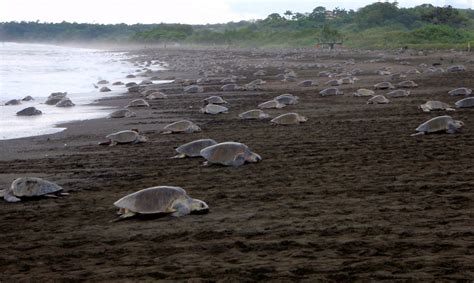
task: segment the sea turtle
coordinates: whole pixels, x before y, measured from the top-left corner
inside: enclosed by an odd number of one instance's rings
[[[396,89],[398,90],[394,90],[387,93],[388,96],[394,98],[402,97],[406,97],[406,96],[410,95],[410,91],[404,90],[406,89]]]
[[[447,68],[448,73],[449,72],[462,72],[466,71],[466,68],[462,65],[454,65]]]
[[[264,70],[259,70],[257,71],[252,75],[257,76],[264,76],[266,75],[266,71]]]
[[[275,100],[269,100],[271,101],[264,102],[258,105],[258,108],[263,109],[270,109],[275,108],[277,109],[285,107],[286,105],[279,102]]]
[[[7,101],[5,104],[5,106],[14,105],[20,105],[21,103],[22,102],[18,99],[14,99]]]
[[[420,71],[416,69],[411,69],[407,71],[406,70],[406,74],[412,74],[410,75],[416,74],[420,74]]]
[[[385,96],[381,95],[375,95],[367,101],[367,104],[388,104],[390,101]]]
[[[340,84],[354,84],[354,78],[350,77],[344,77],[340,79],[339,80]]]
[[[231,84],[226,84],[221,87],[221,90],[224,91],[236,91],[240,89],[240,88],[237,84],[233,83],[229,83]]]
[[[200,154],[201,150],[207,147],[217,144],[216,140],[210,139],[200,139],[185,144],[180,146],[181,147],[176,148],[176,152],[180,153],[172,158],[196,157],[201,156]]]
[[[224,113],[228,113],[228,108],[224,106],[213,104],[208,104],[200,110],[202,113],[216,115],[214,114]]]
[[[426,112],[442,110],[450,111],[454,111],[454,109],[450,107],[450,105],[446,103],[439,101],[428,101],[425,103],[420,105],[419,107],[422,111]]]
[[[394,81],[397,80],[401,80],[399,79],[404,78],[407,76],[400,73],[396,73],[391,75],[390,76],[390,80]]]
[[[336,79],[332,80],[331,80],[325,83],[326,85],[335,86],[339,86],[343,83],[340,80]]]
[[[212,164],[219,164],[227,166],[238,166],[242,165],[246,162],[257,162],[261,161],[261,156],[253,152],[244,144],[236,142],[224,142],[214,145],[210,146],[201,150],[200,155],[204,157],[207,161],[204,163],[205,165]]]
[[[148,138],[139,134],[138,130],[134,129],[132,130],[126,130],[110,134],[105,137],[109,140],[106,142],[101,142],[100,145],[108,145],[113,146],[119,144],[133,143],[134,144],[139,143],[143,143],[148,141]]]
[[[474,97],[469,97],[460,100],[455,103],[456,107],[459,108],[469,108],[474,107]]]
[[[35,99],[31,96],[29,95],[25,97],[21,100],[24,101],[31,101]]]
[[[382,83],[378,83],[374,85],[374,88],[377,89],[394,89],[395,87],[389,82],[380,82]]]
[[[417,85],[414,81],[408,80],[407,81],[403,81],[398,83],[399,84],[396,84],[397,87],[404,88],[414,88],[418,87],[418,83]]]
[[[98,90],[101,92],[110,92],[111,90],[111,89],[105,86],[103,87],[102,87]]]
[[[126,107],[128,108],[133,107],[148,107],[150,106],[148,102],[143,99],[136,99],[132,100]]]
[[[318,82],[311,80],[304,80],[300,82],[297,85],[301,87],[306,87],[317,86],[318,84]]]
[[[115,111],[110,114],[109,114],[108,118],[124,118],[135,117],[136,115],[136,113],[131,111],[127,109],[120,109]]]
[[[120,85],[124,85],[124,83],[120,81],[117,81],[113,83],[111,84],[115,86]]]
[[[150,93],[145,96],[145,99],[149,100],[164,99],[168,97],[167,95],[161,92],[157,91]]]
[[[200,93],[204,92],[204,88],[202,86],[196,85],[190,85],[188,86],[184,89],[185,94],[186,93]]]
[[[50,94],[45,102],[45,104],[50,105],[54,105],[61,101],[65,96],[66,98],[67,92],[55,92]]]
[[[187,120],[181,120],[176,122],[175,122],[165,126],[163,129],[162,134],[181,133],[187,133],[200,132],[201,128],[192,122]]]
[[[224,104],[228,103],[221,97],[219,96],[211,96],[207,98],[202,101],[206,104]]]
[[[302,122],[306,122],[307,120],[307,118],[298,114],[299,113],[285,113],[287,114],[283,114],[271,120],[271,123],[282,125],[287,125],[298,124]]]
[[[359,89],[353,94],[353,95],[357,97],[370,97],[375,95],[375,92],[372,90],[367,89],[363,88]]]
[[[63,193],[63,188],[56,184],[36,177],[21,177],[13,181],[10,188],[4,190],[0,190],[0,197],[3,197],[5,201],[10,202],[16,202],[21,201],[22,198],[38,197],[42,196],[47,197],[56,197],[59,195],[68,195],[67,193]]]
[[[298,101],[299,97],[291,94],[283,94],[278,96],[273,99],[282,104],[289,105],[293,105],[298,103]]]
[[[130,87],[138,86],[139,85],[135,82],[129,82],[125,84],[125,87],[129,88]]]
[[[455,120],[450,116],[444,115],[446,116],[439,116],[431,119],[417,127],[416,130],[419,133],[412,134],[412,136],[431,133],[440,132],[445,132],[451,134],[459,131],[459,129],[465,124],[461,121]]]
[[[343,91],[340,90],[340,89],[333,87],[329,88],[324,89],[318,93],[322,96],[326,96],[339,95],[343,95]]]
[[[130,74],[125,77],[127,78],[136,78],[136,76],[132,74]]]
[[[109,81],[105,80],[101,80],[96,83],[98,84],[109,84]]]
[[[169,186],[157,186],[144,189],[128,195],[115,202],[114,205],[119,208],[118,214],[120,215],[116,221],[135,216],[138,214],[170,214],[175,217],[185,216],[193,212],[206,212],[210,209],[207,204],[201,200],[190,198],[187,194],[185,190],[179,187]]]
[[[72,107],[76,105],[69,99],[71,98],[65,97],[54,106],[59,107],[63,107],[61,108]]]
[[[457,88],[450,91],[447,93],[451,96],[462,96],[460,95],[468,96],[472,94],[472,89],[467,88],[463,87],[461,88]]]
[[[265,113],[262,110],[256,109],[252,110],[250,110],[239,114],[239,117],[242,119],[265,119],[270,118],[269,114]]]
[[[16,115],[19,116],[30,116],[41,115],[42,113],[43,112],[39,110],[34,107],[28,107],[22,110],[17,112]]]

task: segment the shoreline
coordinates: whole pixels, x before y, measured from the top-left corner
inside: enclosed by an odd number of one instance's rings
[[[167,94],[167,99],[150,101],[151,108],[133,110],[137,117],[118,119],[100,119],[68,123],[67,130],[57,134],[0,143],[3,153],[8,159],[0,158],[0,189],[8,186],[15,177],[36,176],[58,183],[70,193],[69,197],[31,201],[14,204],[0,202],[4,232],[0,236],[1,248],[10,252],[0,256],[4,271],[0,276],[3,281],[75,281],[133,281],[176,280],[273,281],[468,280],[474,276],[474,264],[469,253],[472,248],[471,216],[473,208],[474,112],[471,108],[448,113],[465,123],[462,133],[409,137],[420,123],[446,112],[424,113],[416,107],[428,100],[440,100],[452,105],[460,98],[447,96],[447,91],[457,86],[474,86],[474,65],[466,65],[468,72],[408,75],[419,85],[408,97],[390,98],[391,104],[379,105],[366,104],[368,98],[351,96],[357,88],[369,88],[386,78],[375,74],[375,70],[385,67],[404,74],[421,63],[432,64],[443,58],[443,67],[465,62],[468,55],[446,52],[427,56],[405,55],[400,61],[395,53],[321,53],[297,50],[175,50],[148,49],[136,52],[144,56],[139,60],[158,59],[169,64],[168,71],[160,71],[161,75],[185,79],[199,79],[207,72],[212,81],[203,85],[205,93],[183,94],[184,85],[175,83],[153,86]],[[210,212],[204,215],[190,215],[182,218],[132,219],[112,224],[116,211],[113,202],[131,192],[157,185],[181,186],[192,196],[209,204]],[[219,142],[236,141],[244,143],[263,158],[262,162],[235,168],[216,166],[203,167],[201,158],[171,159],[177,146],[201,138],[212,138]],[[239,114],[283,93],[299,95],[299,103],[280,109],[264,110],[274,117],[282,113],[296,112],[308,118],[304,124],[285,126],[270,125],[269,120],[249,121],[237,119]],[[319,92],[331,78],[318,76],[320,71],[347,72],[357,68],[362,69],[355,84],[342,85],[343,96],[319,96]],[[99,146],[105,135],[121,130],[136,128],[151,140],[146,143],[111,146]],[[238,85],[243,85],[259,77],[267,82],[257,90],[221,92],[220,78],[239,75]],[[219,94],[228,102],[229,114],[207,115],[198,112],[203,98]],[[203,128],[200,133],[163,135],[159,133],[163,126],[180,119],[189,119]],[[134,93],[101,101],[100,105],[123,106],[141,94]],[[296,82],[282,82],[274,76],[292,68],[298,75]],[[307,79],[318,80],[319,86],[299,87],[298,82]],[[263,77],[254,74],[259,70],[265,70]]]

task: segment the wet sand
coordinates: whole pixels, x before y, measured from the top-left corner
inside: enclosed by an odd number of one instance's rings
[[[138,117],[121,119],[100,119],[67,124],[67,131],[52,135],[0,142],[0,187],[6,187],[18,176],[37,176],[56,182],[70,192],[69,196],[57,199],[42,199],[13,204],[1,202],[0,265],[2,282],[49,281],[111,281],[115,282],[189,279],[219,281],[287,281],[472,280],[474,276],[474,177],[474,108],[448,113],[465,124],[461,134],[439,134],[410,137],[419,123],[446,112],[423,113],[416,107],[428,100],[440,100],[452,104],[461,98],[448,96],[446,92],[455,87],[474,87],[474,65],[466,64],[467,72],[408,76],[420,85],[408,97],[391,99],[392,103],[385,105],[366,105],[367,98],[351,97],[357,88],[370,88],[385,78],[373,73],[382,66],[391,66],[396,72],[417,68],[417,64],[441,62],[443,67],[467,61],[468,57],[457,53],[434,54],[427,56],[401,56],[412,65],[402,65],[392,54],[383,62],[369,63],[368,60],[381,57],[378,52],[363,54],[355,52],[339,53],[214,50],[149,50],[133,51],[145,56],[139,60],[159,59],[170,63],[170,71],[161,73],[162,77],[200,78],[199,69],[209,70],[218,65],[224,67],[215,77],[228,77],[227,69],[234,69],[233,74],[246,76],[239,85],[261,77],[268,82],[259,91],[220,92],[221,84],[206,84],[204,94],[182,94],[182,85],[168,84],[159,86],[170,98],[150,101],[152,108],[134,110]],[[206,215],[192,215],[180,218],[132,219],[116,223],[110,223],[117,215],[113,202],[130,192],[156,185],[182,186],[193,197],[206,201],[212,210]],[[178,145],[200,138],[243,142],[263,157],[263,162],[235,168],[217,166],[203,167],[201,158],[169,159]],[[268,111],[273,117],[280,113],[297,112],[309,118],[305,124],[277,127],[268,121],[242,121],[236,115],[283,93],[291,93],[300,97],[299,104],[281,109]],[[344,96],[321,97],[318,93],[329,79],[317,77],[318,72],[335,68],[315,68],[317,62],[326,64],[341,63],[342,69],[362,68],[355,85],[343,85]],[[151,139],[148,143],[110,147],[97,145],[109,133],[135,127]],[[213,116],[200,113],[201,100],[216,93],[229,102],[230,113]],[[164,125],[184,118],[196,122],[204,130],[200,133],[164,135],[158,133]],[[292,68],[299,76],[297,82],[280,82],[273,77],[286,68]],[[123,106],[140,94],[129,94],[122,97],[101,101],[102,105]],[[296,83],[304,79],[316,79],[321,85],[302,89]],[[251,74],[260,69],[268,71],[266,76],[256,77]],[[356,65],[342,64],[349,58],[355,58]],[[232,65],[251,66],[238,71]]]

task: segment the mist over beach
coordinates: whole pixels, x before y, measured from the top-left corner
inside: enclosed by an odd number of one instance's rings
[[[402,1],[398,2],[344,1],[277,1],[261,0],[145,1],[134,3],[47,0],[29,3],[26,10],[22,1],[0,1],[0,204],[1,282],[95,281],[100,282],[185,281],[291,282],[414,281],[469,282],[474,278],[473,242],[474,126],[474,13],[471,1]]]

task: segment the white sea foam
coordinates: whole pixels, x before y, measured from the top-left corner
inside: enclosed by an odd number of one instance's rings
[[[55,133],[65,129],[54,127],[61,123],[73,121],[100,118],[108,115],[113,109],[90,105],[97,99],[119,95],[127,90],[122,86],[106,85],[113,91],[104,93],[95,88],[93,84],[103,79],[113,82],[119,80],[125,83],[132,81],[138,82],[142,79],[125,79],[125,75],[133,73],[137,68],[126,60],[127,54],[120,52],[106,52],[97,50],[37,44],[0,43],[0,140]],[[53,92],[67,92],[69,97],[77,106],[66,108],[60,108],[43,104],[46,99]],[[29,106],[33,106],[42,111],[43,115],[28,117],[15,116],[17,112]],[[3,106],[6,101],[13,99],[21,99],[29,95],[35,99],[30,102],[24,102],[20,105],[12,106]],[[154,65],[154,69],[159,69]]]

